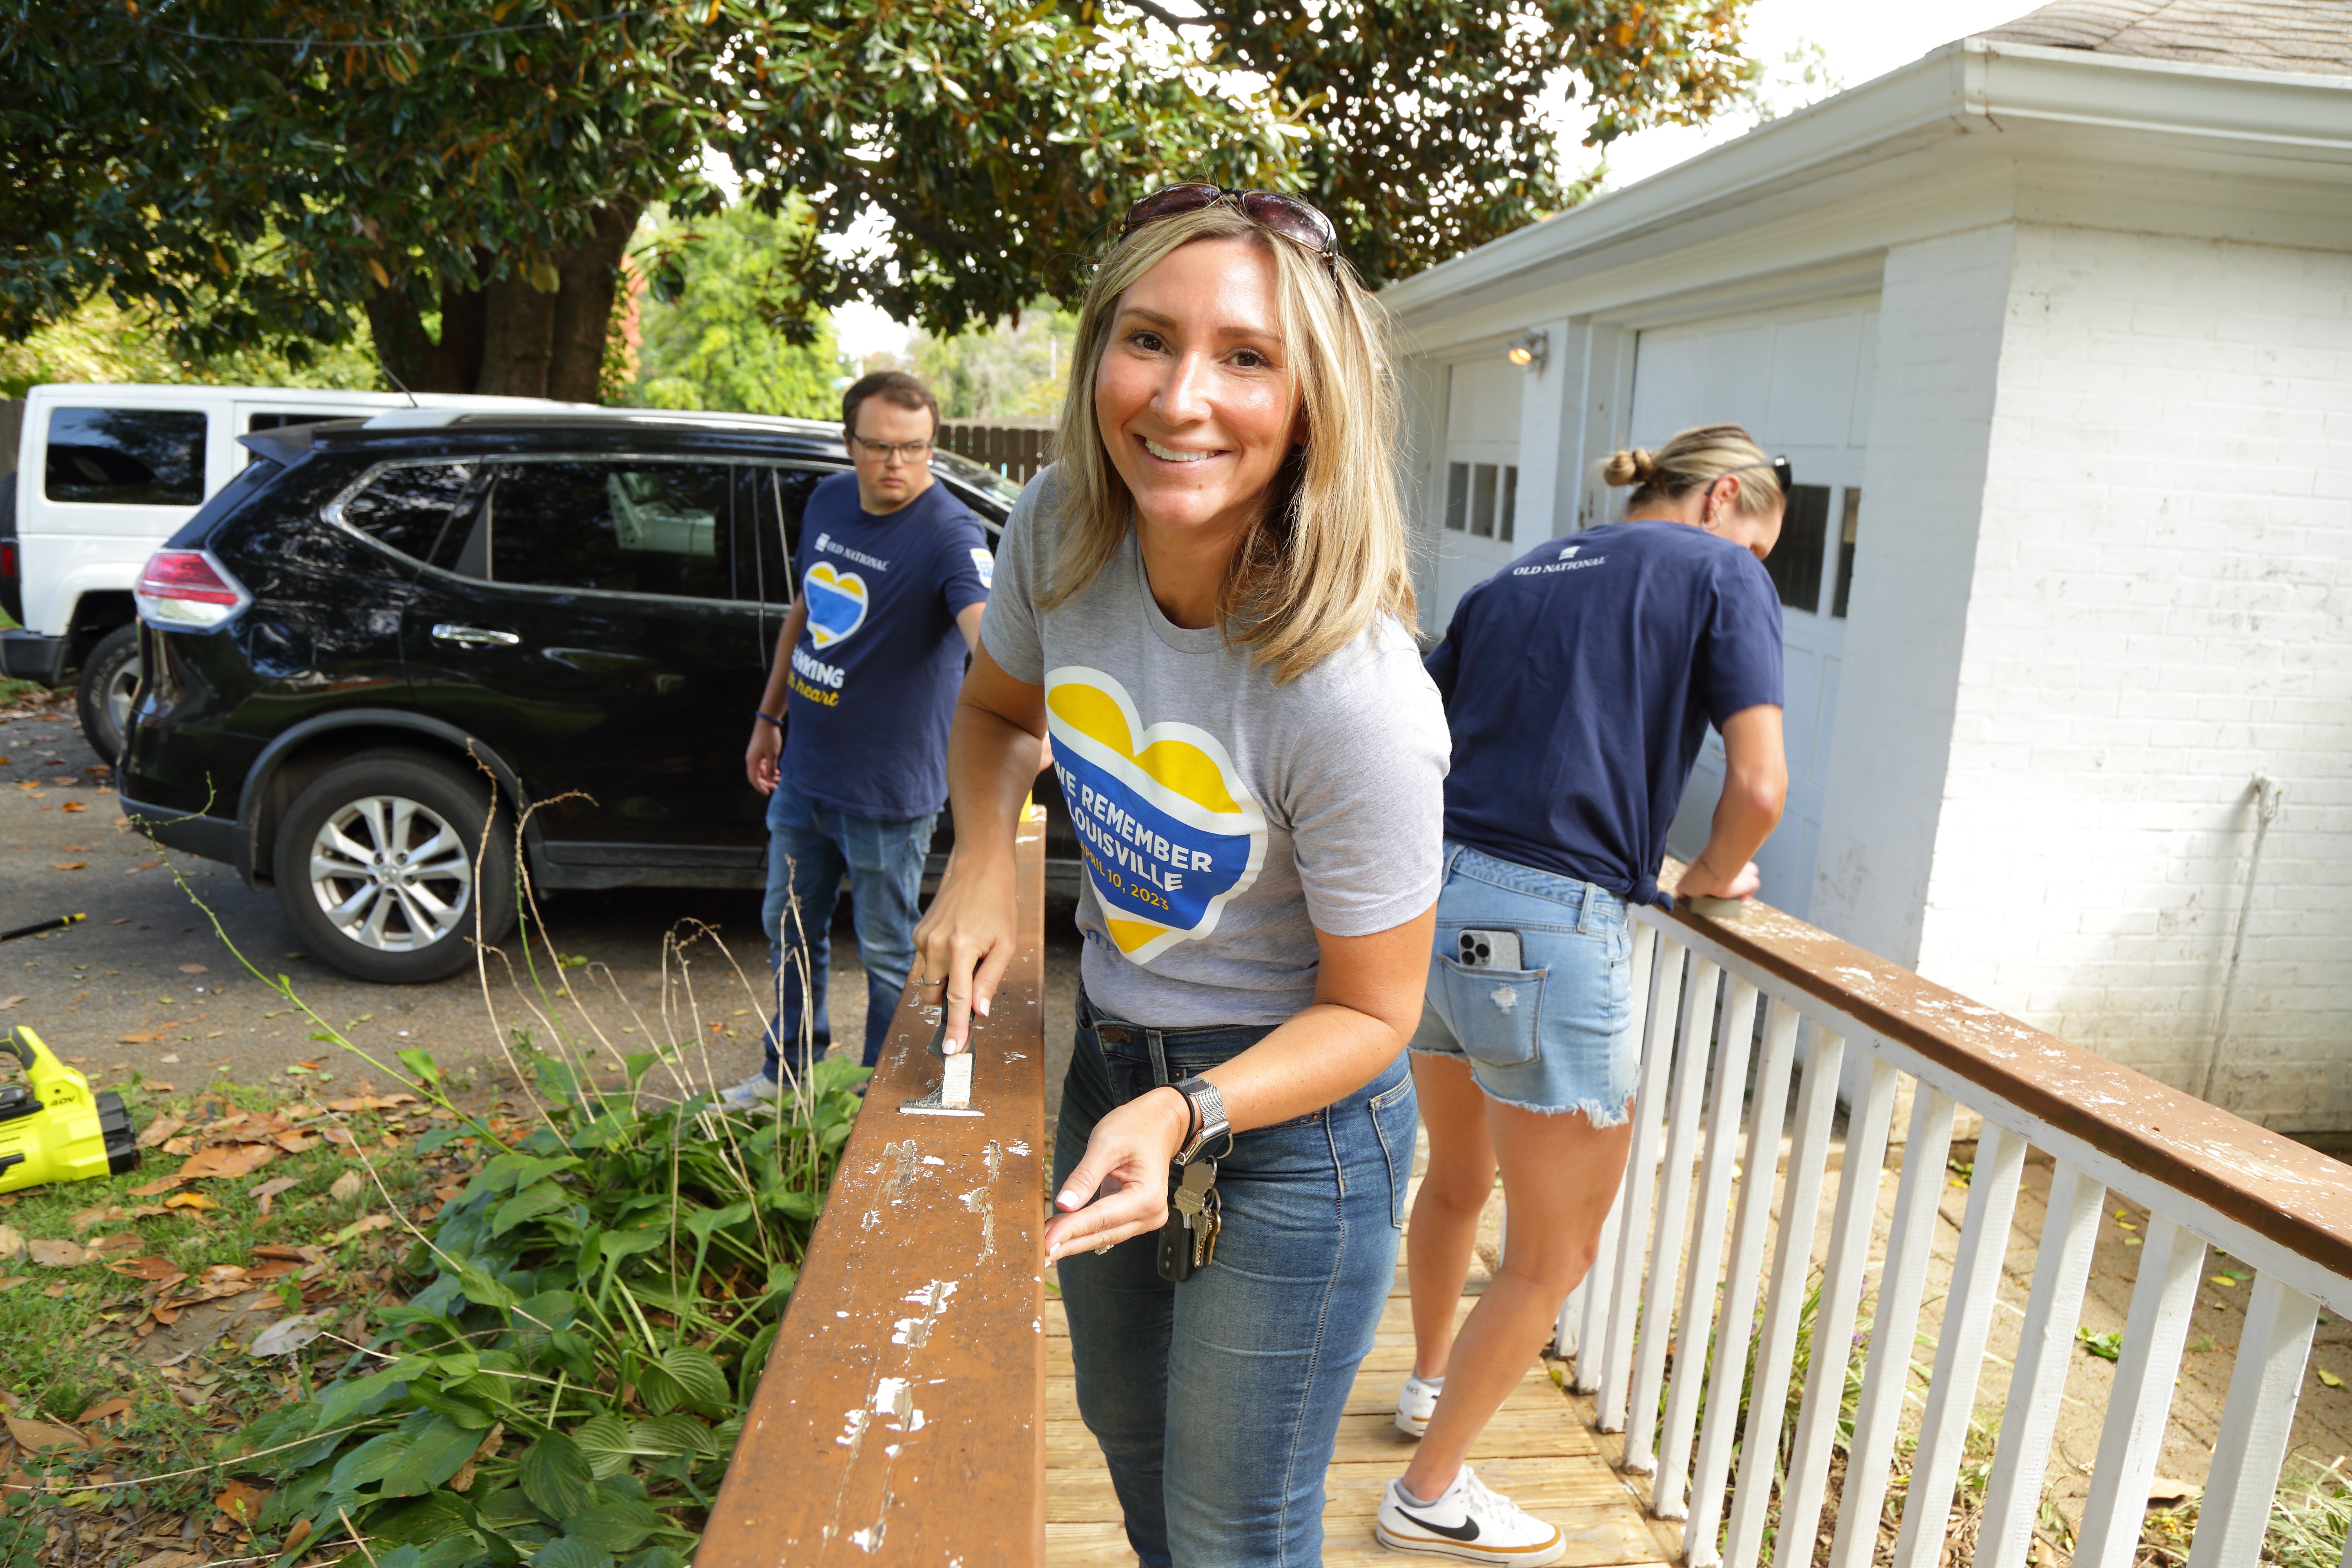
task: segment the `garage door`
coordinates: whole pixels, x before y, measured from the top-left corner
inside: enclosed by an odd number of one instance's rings
[[[1508,563],[1528,546],[1517,541],[1518,435],[1527,371],[1493,357],[1451,367],[1436,572],[1436,605],[1444,618],[1463,594]]]
[[[1797,482],[1779,543],[1767,564],[1783,602],[1790,797],[1782,823],[1758,858],[1764,900],[1801,918],[1809,913],[1841,665],[1844,622],[1865,508],[1861,488],[1874,356],[1876,300],[1871,297],[1644,331],[1638,338],[1631,430],[1633,445],[1655,447],[1683,427],[1725,421],[1744,425],[1772,453],[1790,457]],[[1686,858],[1703,849],[1724,771],[1720,737],[1711,733],[1669,837],[1670,852]]]

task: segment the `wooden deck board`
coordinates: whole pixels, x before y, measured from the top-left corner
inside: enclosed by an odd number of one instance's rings
[[[1605,1458],[1597,1436],[1539,1363],[1532,1366],[1483,1435],[1471,1458],[1485,1483],[1560,1526],[1570,1538],[1569,1568],[1614,1568],[1661,1563],[1661,1548],[1637,1501]],[[1414,1441],[1394,1429],[1392,1415],[1399,1384],[1412,1366],[1411,1309],[1402,1269],[1348,1402],[1327,1483],[1325,1563],[1332,1568],[1398,1564],[1423,1559],[1389,1552],[1374,1541],[1370,1526],[1385,1485],[1403,1469]],[[1093,1439],[1078,1419],[1066,1318],[1058,1297],[1049,1294],[1046,1313],[1046,1562],[1055,1568],[1132,1564],[1116,1499]],[[1456,1321],[1470,1310],[1485,1281],[1476,1279],[1464,1296]]]

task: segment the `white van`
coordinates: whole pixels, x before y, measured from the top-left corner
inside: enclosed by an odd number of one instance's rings
[[[36,385],[26,398],[16,474],[0,479],[0,603],[24,629],[0,631],[0,673],[55,685],[75,668],[80,716],[89,742],[109,762],[114,761],[139,673],[131,588],[146,559],[249,460],[238,436],[289,425],[367,416],[407,406],[541,409],[563,406],[535,399],[253,387],[81,384]]]

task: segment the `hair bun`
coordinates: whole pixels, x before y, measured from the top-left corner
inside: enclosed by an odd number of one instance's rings
[[[1612,487],[1621,487],[1638,482],[1648,483],[1656,478],[1658,468],[1654,454],[1647,449],[1619,449],[1603,463],[1601,477],[1604,483]]]

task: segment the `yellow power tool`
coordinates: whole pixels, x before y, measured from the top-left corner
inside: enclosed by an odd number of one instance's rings
[[[93,1094],[84,1075],[59,1061],[29,1027],[17,1026],[0,1037],[25,1068],[27,1082],[0,1086],[0,1192],[127,1172],[136,1168],[141,1158],[129,1114],[119,1095],[110,1091]]]

